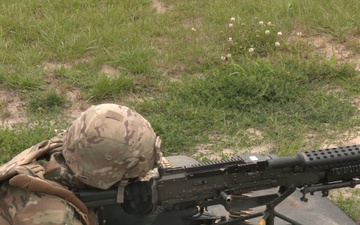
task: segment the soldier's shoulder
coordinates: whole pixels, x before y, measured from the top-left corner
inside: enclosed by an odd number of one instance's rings
[[[45,140],[30,147],[24,150],[15,156],[9,161],[5,163],[0,166],[0,182],[9,178],[17,174],[18,168],[36,162],[36,159],[40,157],[57,151],[61,151],[62,143],[62,135],[57,135],[49,140]]]

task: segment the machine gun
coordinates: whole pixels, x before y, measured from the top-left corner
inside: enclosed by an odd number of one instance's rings
[[[275,207],[299,188],[302,194],[301,201],[307,202],[306,194],[321,191],[323,196],[327,196],[329,190],[347,187],[354,187],[360,183],[360,145],[349,146],[298,153],[292,157],[278,157],[274,155],[265,156],[257,154],[240,155],[226,160],[173,168],[159,168],[159,175],[153,184],[152,190],[153,204],[160,205],[171,211],[181,211],[195,206],[199,208],[198,217],[202,215],[208,206],[223,205],[230,213],[260,206],[266,206],[266,211],[243,216],[230,220],[223,218],[215,224],[239,224],[243,221],[258,217],[263,217],[258,224],[274,225],[274,218],[278,217],[292,224],[298,225],[299,223],[275,211]],[[276,193],[254,196],[242,197],[247,193],[260,190],[264,190],[279,187]]]

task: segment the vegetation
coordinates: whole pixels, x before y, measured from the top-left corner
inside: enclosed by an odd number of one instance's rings
[[[360,190],[356,189],[355,191],[350,191],[343,193],[342,192],[336,193],[331,195],[331,199],[345,211],[350,217],[354,218],[358,225],[360,222],[360,215],[359,211],[360,199]]]
[[[72,119],[67,113],[84,105],[112,102],[129,106],[146,117],[163,140],[162,149],[166,155],[178,154],[195,155],[204,144],[210,152],[225,156],[222,149],[232,149],[234,153],[243,153],[251,150],[253,146],[267,145],[266,153],[292,156],[295,152],[318,148],[331,144],[342,145],[344,136],[359,133],[359,109],[360,77],[356,65],[360,52],[357,37],[360,33],[360,2],[355,0],[337,1],[333,0],[303,1],[285,0],[257,1],[246,0],[242,1],[185,1],[165,0],[161,1],[141,0],[137,1],[59,0],[48,1],[20,0],[3,0],[0,5],[0,59],[0,93],[13,92],[21,99],[29,121],[0,128],[0,164],[20,151],[55,134],[54,129],[67,127]],[[13,116],[8,108],[12,100],[0,99],[0,120],[5,121]],[[346,56],[334,52],[327,54],[325,44],[319,46],[314,40],[322,40]],[[346,210],[352,202],[340,200],[336,202]],[[75,100],[68,95],[74,92],[79,93]],[[348,213],[357,219],[360,215]],[[260,134],[254,136],[254,130]]]

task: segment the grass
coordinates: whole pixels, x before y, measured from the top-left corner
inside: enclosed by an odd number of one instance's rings
[[[196,143],[200,135],[210,136],[213,131],[221,132],[225,135],[234,136],[239,130],[254,127],[267,133],[269,140],[276,141],[279,149],[288,147],[290,142],[302,142],[305,138],[299,138],[310,132],[322,133],[323,129],[328,129],[328,123],[338,128],[355,123],[356,119],[349,122],[348,118],[357,115],[357,111],[346,97],[347,93],[324,94],[325,91],[313,91],[318,87],[334,79],[321,74],[311,73],[303,66],[300,71],[295,71],[288,75],[286,66],[289,62],[282,64],[273,64],[266,60],[259,60],[255,62],[248,60],[214,72],[203,77],[186,76],[183,81],[172,84],[168,91],[166,97],[161,97],[145,105],[142,103],[136,107],[147,116],[164,139],[165,150],[171,153],[184,151],[178,146],[173,147],[173,142],[181,142],[178,144]],[[332,69],[333,76],[341,72],[343,78],[347,76],[351,77],[356,74],[347,69],[343,65]],[[323,72],[327,70],[329,66],[325,60],[324,65],[318,65],[322,69],[316,69]],[[287,149],[278,153],[284,154],[292,154],[291,149]],[[173,135],[168,131],[173,129],[174,124],[178,125]],[[242,145],[252,145],[251,141]],[[309,66],[309,70],[313,71],[312,66]],[[342,71],[348,70],[348,75]],[[178,134],[179,130],[182,135]]]
[[[68,102],[65,96],[61,94],[60,94],[53,90],[49,90],[48,92],[42,93],[44,92],[39,92],[31,96],[31,100],[29,102],[29,109],[32,113],[36,113],[36,111],[58,111],[62,108],[66,108],[66,106]]]
[[[355,59],[360,52],[357,37],[360,31],[360,3],[355,0],[337,1],[333,0],[305,1],[286,0],[258,1],[185,1],[163,0],[165,13],[157,13],[151,0],[131,1],[97,1],[93,0],[61,1],[6,0],[1,2],[0,29],[0,87],[4,92],[10,90],[19,96],[25,108],[29,122],[14,125],[10,128],[4,125],[0,131],[0,162],[4,162],[18,152],[54,134],[54,129],[67,127],[71,119],[66,113],[80,105],[112,102],[126,105],[135,109],[146,117],[163,140],[163,150],[166,155],[182,154],[193,155],[204,144],[212,151],[221,153],[224,148],[233,149],[238,153],[244,153],[253,145],[271,144],[267,152],[281,155],[291,155],[297,152],[321,147],[325,143],[342,144],[340,137],[347,132],[354,133],[359,131],[359,110],[354,103],[359,97],[360,76],[353,62],[334,57],[326,58],[311,42],[311,37],[326,37],[334,46],[343,44]],[[0,100],[0,117],[2,121],[12,117],[10,108],[11,100]],[[261,136],[254,139],[247,130],[254,129],[260,132]],[[75,100],[68,95],[75,90],[79,95]],[[337,201],[339,205],[354,204],[345,201]],[[110,72],[103,67],[111,68]]]
[[[356,190],[349,193],[347,193],[351,196],[346,196],[342,193],[340,192],[332,191],[332,193],[330,196],[333,201],[334,202],[338,205],[339,205],[342,210],[348,215],[353,218],[356,218],[356,222],[359,223],[359,219],[360,217],[359,212],[360,194],[360,190]]]
[[[31,118],[28,124],[17,124],[10,128],[6,127],[2,128],[0,134],[0,140],[1,150],[0,161],[4,162],[5,161],[10,159],[15,153],[28,148],[33,144],[38,143],[42,141],[50,138],[56,135],[54,128],[60,126],[59,121],[55,122],[54,118],[52,117],[41,115],[45,119],[40,121],[37,119],[33,120]]]

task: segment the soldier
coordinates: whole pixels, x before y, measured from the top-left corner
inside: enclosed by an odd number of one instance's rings
[[[0,167],[0,225],[98,225],[97,209],[89,209],[75,196],[71,190],[89,188],[107,189],[111,187],[117,186],[119,191],[118,201],[126,212],[143,214],[152,211],[151,197],[145,186],[146,182],[135,182],[128,186],[134,198],[124,201],[123,194],[125,187],[129,181],[136,181],[142,178],[161,161],[160,145],[161,141],[156,135],[149,122],[136,112],[124,106],[113,104],[102,104],[91,107],[82,113],[63,134],[37,144],[22,152]]]

